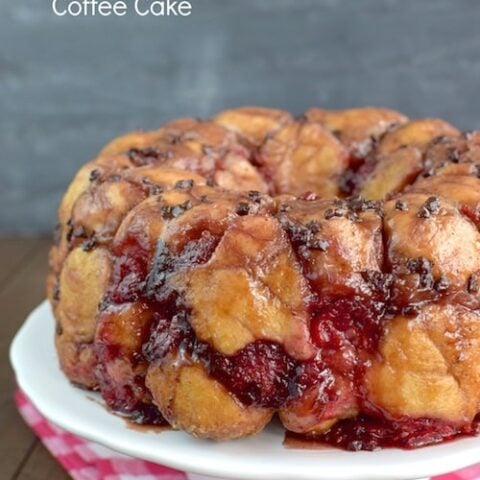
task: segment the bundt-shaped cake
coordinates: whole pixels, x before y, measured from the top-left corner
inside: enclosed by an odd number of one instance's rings
[[[51,250],[48,294],[56,319],[56,346],[62,370],[75,385],[99,391],[110,409],[140,423],[161,424],[166,422],[195,436],[223,440],[250,435],[263,429],[276,413],[287,430],[349,449],[372,449],[385,446],[413,448],[476,432],[480,395],[480,133],[463,133],[440,119],[409,120],[401,113],[377,107],[334,111],[312,108],[297,118],[280,110],[252,107],[223,111],[209,120],[179,119],[153,132],[135,132],[114,140],[78,172],[61,203],[55,243]]]

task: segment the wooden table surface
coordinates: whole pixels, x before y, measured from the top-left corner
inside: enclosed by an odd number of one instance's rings
[[[44,282],[47,266],[47,256],[50,240],[42,238],[30,239],[0,238],[0,304],[2,305],[0,325],[0,479],[49,480],[68,479],[69,477],[27,426],[16,410],[13,397],[16,386],[14,377],[8,358],[8,353],[11,340],[29,312],[45,298]]]

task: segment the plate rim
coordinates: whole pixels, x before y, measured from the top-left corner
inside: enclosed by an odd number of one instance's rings
[[[451,452],[438,457],[432,466],[432,455],[424,455],[430,459],[418,459],[419,454],[412,454],[412,460],[407,463],[399,461],[386,471],[375,467],[374,455],[378,452],[349,452],[339,451],[339,459],[347,454],[353,458],[357,455],[372,457],[367,469],[363,464],[361,472],[353,472],[354,467],[346,473],[344,464],[336,473],[331,467],[324,473],[298,470],[298,464],[294,470],[285,470],[285,461],[276,466],[268,462],[263,466],[258,461],[252,465],[242,463],[242,471],[237,473],[232,478],[232,467],[228,465],[229,461],[213,462],[205,456],[200,463],[197,456],[195,461],[189,461],[186,455],[169,458],[167,452],[162,453],[161,449],[154,455],[121,445],[113,438],[93,432],[87,421],[82,425],[77,421],[71,423],[60,415],[55,415],[45,398],[38,397],[21,364],[24,354],[22,345],[27,342],[29,334],[34,331],[35,322],[39,322],[42,316],[49,316],[54,320],[49,302],[45,299],[28,316],[16,334],[10,346],[10,361],[16,376],[18,385],[44,417],[51,422],[67,431],[93,442],[98,443],[127,456],[133,456],[181,470],[199,474],[228,479],[291,480],[293,475],[298,480],[310,480],[326,478],[333,480],[390,480],[413,479],[443,474],[475,464],[480,456],[480,437],[473,437],[478,442],[459,452]],[[305,450],[285,449],[285,452],[297,452],[296,457],[308,460],[315,456],[321,469],[322,450]],[[396,449],[389,449],[390,452],[403,454],[426,451],[449,445],[449,443],[407,451]],[[61,371],[57,363],[57,371],[65,380],[65,385],[86,394],[85,401],[91,401],[92,392],[77,389],[71,385]],[[102,406],[104,414],[124,422],[126,421],[110,413]],[[231,457],[228,453],[216,451],[216,457],[222,456]],[[45,337],[49,331],[53,335],[53,320],[51,326],[45,329]],[[185,439],[192,438],[181,432],[167,432],[176,435],[184,435]],[[403,472],[395,471],[395,467],[401,468]],[[52,337],[51,342],[52,351],[54,342]],[[461,439],[452,442],[459,443]],[[125,429],[129,428],[125,423]]]

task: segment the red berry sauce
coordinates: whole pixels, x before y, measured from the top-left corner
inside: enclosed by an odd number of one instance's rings
[[[478,434],[478,419],[470,425],[461,427],[434,419],[422,418],[410,418],[406,417],[395,420],[389,420],[380,416],[362,414],[354,418],[339,421],[328,431],[324,434],[316,436],[308,436],[287,432],[285,438],[285,444],[304,445],[307,449],[309,444],[326,444],[351,451],[367,450],[371,451],[383,448],[391,448],[412,449],[444,442],[450,440],[459,435],[471,436]]]
[[[149,320],[141,332],[142,348],[133,355],[125,355],[120,345],[99,342],[97,349],[99,364],[97,371],[102,394],[111,408],[129,415],[141,423],[160,423],[164,421],[159,411],[152,403],[144,382],[144,372],[130,377],[126,381],[112,378],[106,367],[120,358],[128,362],[133,371],[146,371],[149,363],[167,361],[169,353],[176,352],[180,358],[189,358],[201,364],[212,378],[218,381],[245,405],[278,409],[290,401],[302,398],[302,394],[313,387],[317,393],[317,399],[323,406],[320,420],[334,417],[345,408],[354,408],[361,412],[357,417],[337,422],[328,432],[314,438],[288,433],[287,438],[301,438],[308,442],[319,442],[350,450],[372,450],[384,447],[412,448],[445,441],[458,434],[471,435],[477,433],[477,424],[464,428],[431,419],[388,419],[370,405],[362,384],[365,372],[374,356],[378,354],[378,345],[387,317],[385,313],[391,311],[390,282],[369,296],[360,296],[343,289],[341,296],[325,297],[311,285],[310,328],[312,342],[319,349],[314,359],[304,362],[295,361],[275,342],[260,340],[251,343],[231,356],[222,355],[208,344],[198,339],[190,324],[191,313],[180,294],[169,286],[168,277],[194,265],[208,262],[220,239],[204,227],[188,233],[181,246],[177,242],[174,253],[166,243],[159,242],[153,260],[139,237],[129,237],[120,245],[115,246],[116,261],[111,289],[105,300],[103,309],[114,309],[133,302],[143,304],[150,314]],[[313,242],[311,233],[297,230],[288,233],[300,264],[309,260],[301,254],[305,242]]]

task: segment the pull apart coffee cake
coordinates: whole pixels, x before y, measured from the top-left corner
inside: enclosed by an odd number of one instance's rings
[[[62,370],[75,385],[99,391],[110,409],[140,423],[161,424],[166,422],[195,436],[223,440],[251,435],[263,429],[276,413],[287,430],[351,450],[391,446],[411,448],[477,432],[476,414],[480,411],[480,133],[462,133],[445,121],[430,118],[410,120],[399,112],[375,107],[334,111],[312,108],[296,119],[284,111],[254,106],[224,111],[208,120],[179,119],[151,132],[135,132],[114,140],[76,174],[60,206],[56,241],[51,251],[48,293],[56,319],[56,346]]]

